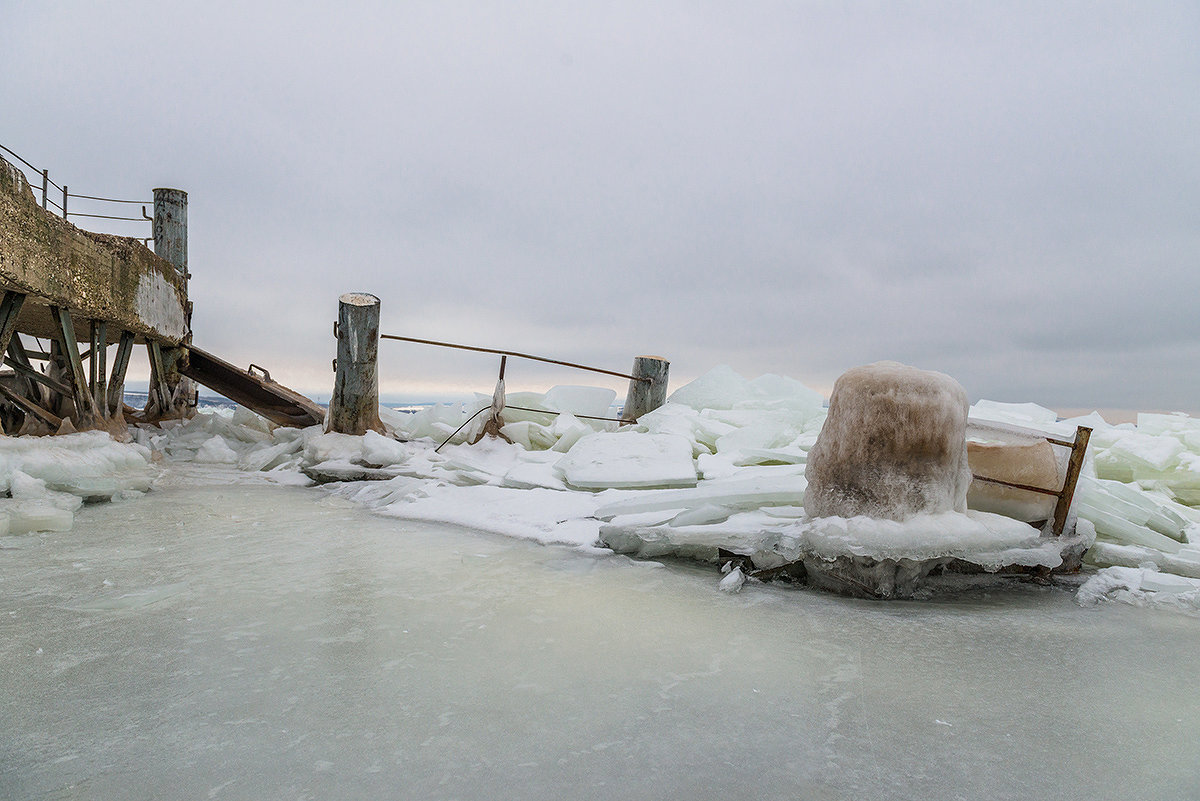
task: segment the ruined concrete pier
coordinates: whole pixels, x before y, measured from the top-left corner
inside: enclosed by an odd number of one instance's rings
[[[151,366],[150,401],[138,419],[150,420],[191,415],[195,396],[189,377],[210,386],[209,379],[223,383],[217,391],[242,402],[271,406],[288,425],[311,425],[321,421],[322,410],[310,401],[248,371],[240,371],[211,356],[195,368],[188,362],[191,339],[187,252],[187,193],[177,189],[154,189],[154,253],[140,239],[88,232],[40,206],[22,170],[0,157],[0,354],[11,373],[0,373],[0,421],[5,433],[45,433],[93,428],[124,430],[123,388],[133,345],[145,344]],[[48,346],[32,346],[20,336],[48,340]],[[118,346],[110,363],[108,346]]]

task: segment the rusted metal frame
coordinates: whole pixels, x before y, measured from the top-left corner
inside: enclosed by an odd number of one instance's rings
[[[163,362],[161,344],[155,340],[148,340],[146,344],[151,368],[151,392],[156,394],[158,401],[158,408],[160,413],[166,413],[170,406],[170,393],[166,383],[164,363]]]
[[[1065,480],[1054,514],[1052,532],[1054,536],[1061,536],[1065,528],[1066,522],[1085,456],[1092,429],[1088,427],[1078,426],[1074,440],[1071,444],[1071,453],[1069,458]]]
[[[39,372],[27,363],[22,363],[10,356],[4,358],[3,363],[13,369],[17,374],[43,385],[55,392],[62,395],[72,395],[72,389],[68,386]]]
[[[972,475],[973,480],[996,484],[1017,489],[1054,496],[1061,496],[1061,490],[1055,490],[1034,486],[1021,484],[977,475]]]
[[[413,343],[430,345],[474,352],[486,353],[504,356],[511,356],[528,360],[557,365],[635,381],[649,381],[649,379],[574,363],[512,351],[479,347],[394,335],[380,334],[380,338]]]
[[[59,345],[65,355],[68,369],[68,374],[71,380],[72,395],[78,412],[81,416],[90,414],[95,415],[97,411],[88,388],[87,375],[84,370],[72,320],[68,309],[51,305],[50,312],[57,323]]]
[[[133,347],[135,335],[128,331],[122,330],[113,361],[111,377],[108,383],[106,402],[107,416],[115,416],[120,412],[123,402],[125,378]]]
[[[103,320],[92,320],[90,326],[91,342],[89,364],[89,385],[91,389],[94,405],[104,416],[108,417],[106,404],[107,396],[107,322]]]
[[[57,430],[63,423],[61,418],[25,397],[15,392],[0,382],[0,392],[12,402]]]
[[[15,331],[18,317],[26,296],[22,293],[6,290],[0,303],[0,354],[6,351]]]

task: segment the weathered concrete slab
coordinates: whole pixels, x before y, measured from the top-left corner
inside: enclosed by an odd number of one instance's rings
[[[27,295],[16,326],[17,332],[52,338],[57,328],[48,307],[57,306],[70,309],[81,337],[88,331],[87,320],[106,320],[109,342],[118,341],[122,328],[135,334],[139,340],[152,339],[171,344],[181,344],[188,332],[186,280],[172,265],[149,250],[140,240],[84,231],[39,206],[23,173],[0,157],[0,289],[10,289]]]

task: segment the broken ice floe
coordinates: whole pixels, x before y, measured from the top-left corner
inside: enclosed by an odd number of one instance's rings
[[[465,431],[435,454],[435,449],[478,408],[474,404],[436,405],[411,414],[381,409],[381,417],[396,435],[354,437],[275,427],[248,411],[208,413],[161,428],[133,428],[134,446],[121,445],[96,432],[44,439],[6,438],[0,456],[8,467],[46,481],[48,490],[83,497],[118,497],[146,490],[153,476],[151,450],[171,461],[240,470],[278,482],[304,482],[302,470],[319,468],[326,479],[340,479],[334,490],[394,516],[439,520],[546,542],[592,545],[600,538],[618,548],[654,558],[671,555],[717,560],[720,551],[773,554],[802,523],[807,460],[827,415],[819,395],[798,382],[770,375],[749,381],[728,368],[718,368],[676,391],[665,405],[627,428],[577,415],[611,416],[612,390],[567,387],[544,393],[509,393],[508,401],[536,412],[505,411],[511,445],[496,440],[465,447]],[[970,409],[970,424],[1004,423],[1068,439],[1080,423],[1094,429],[1073,512],[1095,526],[1096,542],[1086,557],[1095,567],[1156,564],[1162,575],[1200,576],[1200,511],[1187,504],[1200,498],[1200,420],[1180,415],[1141,415],[1134,424],[1110,425],[1097,415],[1063,421],[1042,406],[981,401]],[[1039,520],[1045,509],[992,500],[970,502],[974,511],[1002,512],[1015,520]],[[967,437],[978,444],[1022,440],[988,435],[969,428]],[[1005,549],[980,543],[973,555],[982,560]],[[1055,560],[1048,552],[1033,560],[1045,565]],[[8,461],[17,452],[31,467]],[[967,553],[962,549],[942,556],[951,560]]]
[[[0,437],[0,484],[10,497],[0,499],[0,533],[13,535],[34,531],[67,531],[72,528],[75,512],[85,500],[109,500],[147,491],[157,471],[151,464],[151,452],[143,446],[116,442],[105,432],[94,431],[51,437]]]

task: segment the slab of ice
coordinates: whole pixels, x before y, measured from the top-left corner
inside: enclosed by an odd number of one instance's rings
[[[691,489],[645,491],[602,505],[596,509],[595,515],[602,520],[611,520],[618,516],[673,509],[687,509],[705,506],[717,506],[746,509],[777,505],[796,506],[803,504],[806,482],[802,475],[790,475],[777,478],[728,479],[719,481],[706,481]]]
[[[720,365],[672,393],[668,399],[671,403],[687,406],[696,410],[729,410],[741,408],[787,408],[800,413],[803,418],[820,415],[823,405],[823,396],[794,379],[770,374],[760,376],[751,382],[726,365]]]
[[[106,432],[93,431],[52,437],[0,437],[0,484],[5,490],[10,487],[13,474],[18,471],[45,482],[49,489],[72,494],[84,498],[109,498],[125,490],[146,491],[157,472],[150,462],[150,451],[142,445],[115,442]]]
[[[1134,567],[1108,567],[1101,570],[1082,585],[1076,595],[1076,601],[1083,606],[1092,606],[1105,601],[1127,603],[1136,606],[1148,606],[1168,608],[1195,614],[1200,613],[1200,579],[1190,578],[1160,573],[1156,570]]]
[[[597,417],[614,417],[612,408],[617,393],[612,389],[584,386],[559,385],[553,387],[545,393],[542,403],[545,408],[574,415],[585,415]]]
[[[581,438],[570,451],[557,462],[556,468],[570,486],[581,489],[673,487],[695,485],[698,479],[692,455],[692,444],[682,436],[666,434],[651,434],[630,431],[614,433],[596,433]]]
[[[591,493],[571,493],[545,489],[515,489],[493,486],[458,487],[454,486],[428,487],[420,494],[409,496],[388,505],[382,509],[383,513],[405,519],[449,523],[523,539],[580,546],[592,546],[596,541],[600,522],[592,518],[597,501]]]
[[[1057,412],[1033,403],[1015,403],[1001,402],[982,399],[970,407],[969,417],[1037,428],[1055,423],[1058,419]]]
[[[877,560],[903,560],[920,561],[954,557],[993,570],[1011,564],[1057,567],[1062,562],[1058,540],[1042,538],[1038,529],[1007,517],[983,512],[917,514],[903,521],[864,517],[824,517],[801,521],[784,530],[777,551],[786,561],[794,561],[808,555],[830,560],[845,556],[860,556]]]
[[[212,463],[235,464],[239,461],[239,456],[222,436],[218,434],[204,441],[197,450],[194,459],[197,463]]]
[[[753,394],[750,382],[727,365],[719,365],[703,375],[673,392],[667,399],[672,403],[688,406],[696,410],[709,409],[732,409],[736,404],[749,398]]]

